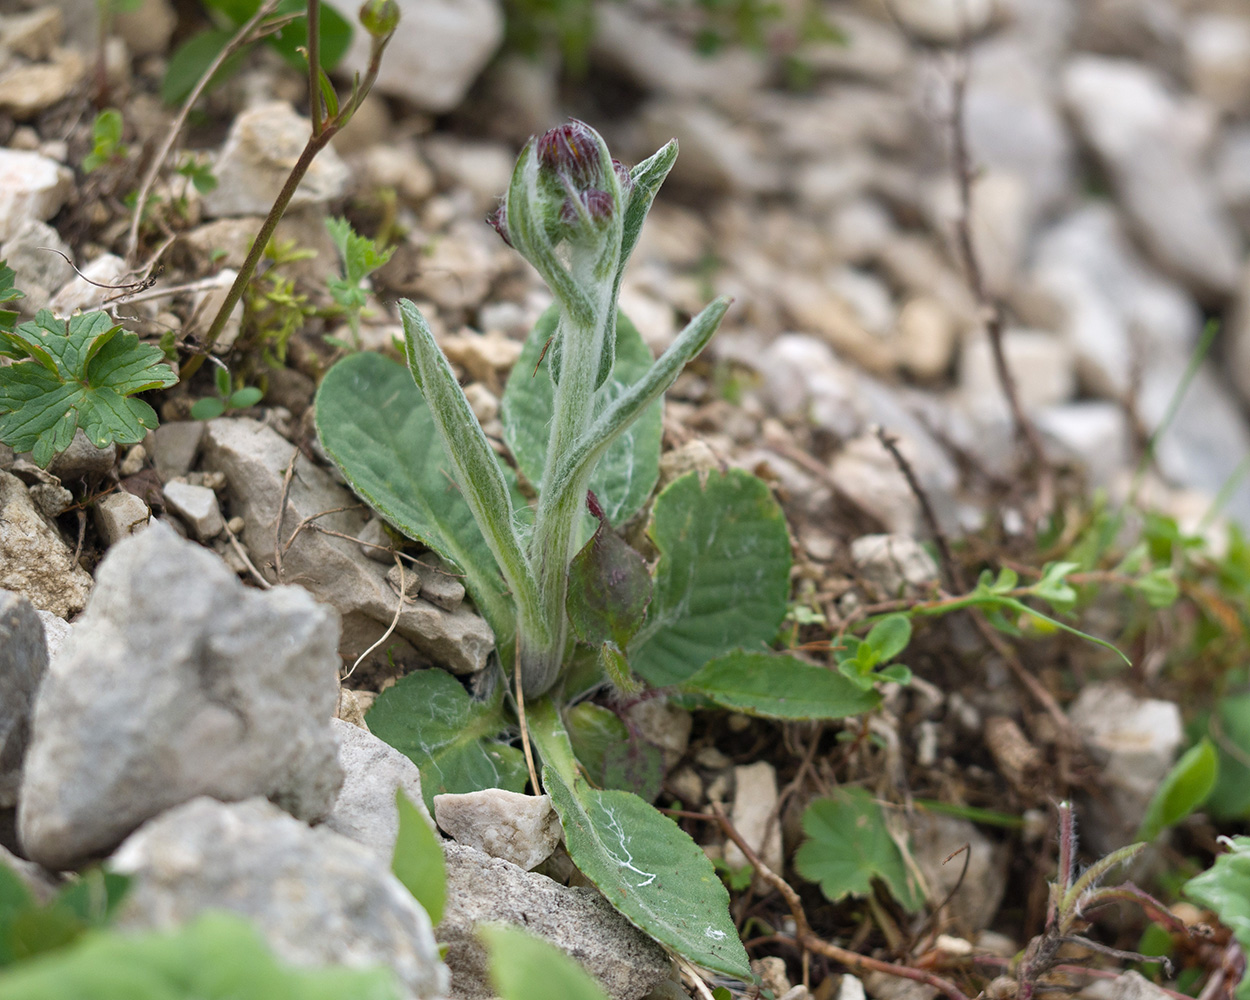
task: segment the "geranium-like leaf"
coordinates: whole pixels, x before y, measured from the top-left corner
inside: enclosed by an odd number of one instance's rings
[[[645,560],[613,531],[593,492],[588,492],[587,507],[600,524],[591,538],[570,562],[566,607],[570,621],[579,639],[591,645],[613,642],[621,650],[627,645],[642,624],[651,597],[652,585]]]
[[[58,321],[48,310],[41,310],[34,321],[23,323],[12,331],[0,331],[0,354],[27,359],[0,369],[0,440],[19,451],[32,451],[36,462],[44,466],[67,445],[79,427],[97,447],[138,442],[158,424],[156,412],[144,402],[131,398],[136,393],[174,385],[179,377],[163,360],[165,356],[159,347],[141,344],[137,335],[125,331],[101,311]]]

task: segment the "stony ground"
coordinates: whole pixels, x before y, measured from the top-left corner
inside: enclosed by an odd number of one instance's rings
[[[496,207],[521,142],[573,114],[593,124],[628,163],[676,135],[682,150],[626,280],[620,303],[657,353],[713,294],[735,297],[720,335],[668,396],[665,471],[730,463],[765,477],[783,502],[795,541],[795,645],[819,646],[881,601],[922,596],[988,564],[1040,565],[1073,543],[1093,490],[1171,515],[1221,553],[1226,518],[1249,523],[1250,367],[1250,17],[1240,0],[844,0],[818,8],[846,39],[808,38],[799,2],[763,21],[758,44],[696,51],[716,20],[699,4],[599,3],[584,72],[499,51],[504,21],[494,0],[448,4],[410,0],[375,93],[315,165],[278,232],[289,260],[273,262],[214,348],[237,382],[264,389],[261,404],[209,423],[189,419],[193,402],[214,394],[210,370],[153,398],[163,425],[142,444],[119,451],[77,447],[44,472],[23,456],[0,455],[0,586],[28,596],[58,637],[85,608],[103,554],[152,518],[217,553],[249,589],[296,582],[339,611],[343,628],[332,668],[353,663],[394,622],[394,637],[345,680],[336,711],[353,721],[402,670],[435,664],[467,677],[486,667],[492,636],[432,556],[403,604],[386,537],[320,455],[309,404],[347,332],[325,289],[339,265],[323,221],[334,213],[397,249],[376,275],[362,337],[367,348],[393,352],[399,296],[422,306],[488,433],[499,438],[498,397],[528,329],[550,300],[539,279],[482,221]],[[803,897],[818,932],[883,955],[929,946],[940,929],[1008,957],[1039,930],[1053,858],[1051,803],[1076,794],[1093,853],[1124,845],[1184,741],[1191,690],[1182,648],[1185,621],[1150,622],[1111,599],[1092,607],[1086,626],[1130,649],[1135,668],[1117,673],[1097,650],[1064,640],[995,644],[958,617],[921,632],[907,658],[918,678],[862,730],[678,714],[633,720],[669,754],[664,798],[694,812],[721,800],[782,870],[806,802],[837,783],[862,782],[894,804],[920,799],[995,811],[988,824],[931,811],[904,815],[915,859],[939,898],[954,891],[941,921],[921,928],[887,906],[829,905],[809,886]],[[262,46],[196,107],[167,161],[210,164],[219,185],[201,195],[186,176],[163,170],[135,239],[128,201],[175,122],[157,94],[172,50],[205,20],[199,5],[152,0],[116,17],[99,45],[93,2],[10,6],[0,24],[0,253],[16,271],[24,311],[108,308],[127,328],[190,358],[307,133],[305,81]],[[237,781],[247,762],[234,761],[215,778],[154,807],[142,788],[134,815],[116,807],[128,774],[53,812],[40,861],[56,869],[112,847],[142,819],[195,794],[266,795],[300,818],[323,816],[333,795],[293,765],[276,789]],[[788,918],[779,898],[760,883],[735,896],[735,914],[783,994],[793,979],[830,994],[837,964],[806,965],[772,938]],[[121,109],[125,148],[86,173],[94,116],[103,105]],[[114,581],[125,603],[166,600],[182,583],[173,567],[165,583]],[[1025,427],[1013,418],[986,331],[998,327]],[[419,955],[393,959],[415,996],[440,989]],[[150,836],[123,852],[132,870],[160,869]],[[1216,828],[1196,820],[1181,837],[1180,852],[1210,847]],[[150,732],[133,759],[146,761],[173,737]],[[193,564],[170,536],[154,559]],[[36,784],[50,795],[73,778],[49,769]],[[722,851],[718,831],[686,819],[695,837]],[[118,827],[83,828],[106,801]],[[885,1000],[899,981],[869,976],[869,992]],[[968,842],[968,875],[941,861]],[[126,653],[97,696],[125,685]],[[1197,354],[1207,322],[1221,324],[1209,353]],[[212,636],[211,614],[177,621]],[[17,801],[12,778],[0,784],[0,808]],[[1134,945],[1130,920],[1105,938]],[[949,561],[930,544],[947,537],[956,544]],[[228,599],[187,591],[187,606]],[[282,813],[248,820],[283,827]],[[1181,856],[1163,850],[1155,873]],[[109,701],[114,719],[136,709]]]

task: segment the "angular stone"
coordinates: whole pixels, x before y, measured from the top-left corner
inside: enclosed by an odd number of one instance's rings
[[[618,913],[598,891],[586,888],[570,888],[469,847],[451,843],[443,845],[447,864],[447,906],[436,937],[446,948],[446,961],[452,973],[451,995],[461,1000],[483,1000],[496,996],[488,975],[485,949],[475,935],[477,925],[487,922],[517,925],[547,940],[578,960],[600,983],[613,1000],[640,1000],[667,976],[671,964],[665,951]]]
[[[64,481],[87,476],[103,476],[112,471],[117,459],[117,444],[111,444],[104,447],[99,447],[91,441],[80,426],[75,432],[69,446],[54,457],[48,466],[48,472]]]
[[[0,255],[15,272],[15,286],[26,294],[26,298],[18,301],[11,306],[31,315],[44,305],[62,286],[74,276],[72,268],[66,259],[49,250],[58,250],[69,256],[71,249],[60,237],[54,228],[36,218],[28,218],[18,222],[15,231],[0,246]]]
[[[178,476],[185,476],[192,469],[204,435],[205,425],[203,421],[189,420],[164,422],[153,432],[153,459],[156,470],[164,483]]]
[[[343,620],[341,654],[353,659],[374,643],[395,618],[397,596],[386,580],[387,567],[363,556],[353,538],[359,537],[367,516],[352,493],[335,483],[328,472],[312,464],[273,429],[248,418],[211,420],[206,429],[204,467],[225,473],[235,512],[244,518],[243,541],[257,567],[271,580],[277,580],[273,568],[285,471],[293,455],[297,455],[280,531],[283,547],[301,520],[333,509],[337,512],[319,517],[316,523],[348,537],[340,538],[309,529],[302,530],[282,555],[283,580],[300,584],[337,609]],[[451,613],[420,599],[404,603],[395,631],[436,662],[457,673],[472,673],[483,668],[494,643],[493,633],[481,618],[463,606]]]
[[[64,619],[50,612],[37,609],[36,613],[39,617],[43,625],[47,657],[49,663],[57,655],[64,642],[72,632],[73,626]]]
[[[530,872],[550,856],[562,839],[562,828],[548,795],[526,795],[496,788],[476,792],[434,795],[434,808],[438,826],[459,843],[479,850],[495,858],[500,858]]]
[[[784,861],[781,839],[780,818],[773,814],[778,796],[776,771],[766,760],[749,765],[734,767],[735,792],[731,812],[733,825],[764,862],[775,871],[781,870]],[[749,862],[735,843],[726,845],[725,862],[736,869],[745,865]]]
[[[201,198],[205,217],[263,215],[268,212],[311,135],[311,124],[286,102],[274,101],[255,106],[237,116],[213,168],[219,185]],[[333,148],[326,148],[316,157],[290,202],[292,207],[322,203],[342,195],[349,177],[347,168]]]
[[[434,825],[423,800],[419,770],[410,759],[364,729],[340,719],[334,719],[331,724],[339,741],[339,762],[344,774],[344,780],[332,810],[321,825],[370,848],[388,865],[393,854],[398,830],[398,814],[396,804],[396,789],[400,787],[433,829]]]
[[[27,59],[35,62],[47,59],[61,40],[64,32],[64,20],[61,11],[53,4],[18,14],[10,14],[0,19],[0,46]]]
[[[317,820],[329,813],[342,777],[329,721],[334,713],[339,665],[335,616],[298,587],[250,590],[210,551],[183,540],[161,523],[112,547],[100,566],[94,598],[55,660],[39,693],[19,806],[19,835],[27,856],[51,868],[66,868],[108,851],[144,821],[197,795],[211,794],[227,801],[265,795],[302,819]]]
[[[96,526],[107,546],[111,546],[123,539],[146,527],[150,520],[151,512],[146,503],[139,497],[124,490],[119,490],[100,499],[94,506],[94,518]]]
[[[33,152],[0,148],[0,240],[8,240],[18,233],[23,223],[29,220],[47,221],[61,209],[72,190],[73,173],[54,160]]]
[[[933,900],[940,901],[958,886],[945,911],[957,930],[969,936],[991,924],[1006,891],[1009,859],[1007,851],[984,835],[968,820],[918,811],[910,827],[912,854],[924,875]],[[964,845],[969,847],[967,874],[963,875],[964,855],[959,855],[948,861],[951,853]]]
[[[30,721],[34,701],[46,670],[48,661],[43,627],[38,614],[29,600],[9,591],[0,590],[0,808],[15,806],[30,734]]]
[[[29,598],[36,607],[66,618],[80,611],[85,605],[92,586],[92,577],[81,568],[60,536],[37,511],[24,484],[13,475],[0,470],[0,587],[17,592]]]
[[[171,511],[180,517],[198,540],[205,541],[217,536],[225,527],[215,492],[211,488],[174,481],[166,484],[163,491]]]
[[[112,859],[111,867],[135,879],[117,917],[117,926],[130,930],[170,929],[209,909],[226,910],[248,917],[279,958],[305,968],[333,964],[359,968],[382,964],[394,970],[405,1000],[434,1000],[447,994],[448,973],[438,954],[427,914],[389,870],[389,865],[364,847],[326,828],[311,829],[260,798],[227,805],[201,796],[145,824],[122,845]]]
[[[24,65],[11,69],[0,78],[0,109],[23,121],[29,120],[68,97],[84,76],[86,67],[83,57],[76,51],[69,49],[58,49],[52,53],[50,61]]]

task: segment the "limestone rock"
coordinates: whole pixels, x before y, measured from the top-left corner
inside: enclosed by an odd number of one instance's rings
[[[107,546],[111,546],[147,526],[152,513],[142,498],[124,490],[119,490],[102,497],[94,506],[94,518],[96,526]]]
[[[447,995],[448,971],[439,959],[428,916],[391,872],[387,863],[362,846],[326,828],[311,829],[260,798],[227,805],[208,798],[197,798],[147,823],[123,843],[112,859],[112,868],[135,879],[117,918],[117,926],[131,930],[170,929],[209,909],[226,910],[248,917],[279,958],[300,966],[341,965],[360,968],[381,964],[394,969],[405,1000],[433,1000]]]
[[[8,591],[0,590],[0,808],[15,805],[30,734],[32,707],[47,667],[47,653],[42,623],[34,607],[26,598]]]
[[[861,577],[881,590],[883,597],[892,598],[938,582],[939,577],[938,568],[931,555],[915,538],[905,535],[878,534],[861,536],[851,543],[850,552],[852,561]]]
[[[336,624],[333,613],[297,587],[248,590],[212,552],[182,540],[165,525],[157,524],[113,547],[100,565],[94,598],[53,663],[37,700],[19,808],[19,836],[28,856],[51,868],[64,868],[108,851],[149,817],[204,793],[232,801],[263,794],[301,818],[314,821],[328,814],[342,778],[329,721],[334,714],[337,683]]]
[[[32,220],[44,222],[53,217],[65,203],[73,187],[73,173],[58,162],[34,152],[0,148],[0,240],[8,240],[18,234],[23,223]]]
[[[459,843],[480,850],[494,858],[501,858],[527,871],[534,869],[549,857],[561,840],[563,831],[548,795],[526,795],[496,788],[476,792],[434,795],[434,808],[438,826]]]
[[[86,66],[84,59],[78,52],[70,49],[57,49],[51,55],[50,61],[17,66],[0,75],[0,109],[20,120],[30,120],[70,96],[85,74]]]
[[[91,576],[75,562],[72,552],[57,533],[37,511],[24,484],[13,475],[0,470],[0,587],[20,593],[30,599],[36,608],[49,611],[63,618],[75,614],[85,606],[92,584]]]
[[[163,491],[170,510],[186,524],[196,539],[206,541],[218,535],[224,529],[224,522],[214,490],[204,486],[174,481],[166,484]]]

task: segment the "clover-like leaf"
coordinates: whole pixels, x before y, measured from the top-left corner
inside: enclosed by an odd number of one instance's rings
[[[137,335],[125,331],[101,311],[58,321],[48,310],[41,310],[33,321],[22,324],[12,331],[0,331],[0,353],[23,360],[0,370],[0,440],[19,451],[32,451],[35,462],[45,467],[58,452],[64,450],[79,427],[97,447],[138,442],[159,423],[155,411],[133,394],[176,384],[179,376],[166,364],[160,347],[141,344]]]

